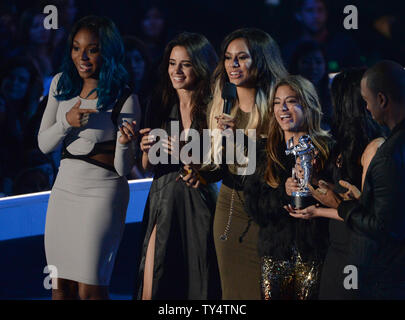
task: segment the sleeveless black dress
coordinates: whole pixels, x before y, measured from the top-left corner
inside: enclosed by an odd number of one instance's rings
[[[357,265],[356,257],[352,252],[350,245],[353,241],[362,241],[361,236],[355,233],[348,228],[345,222],[332,219],[329,220],[329,246],[324,263],[321,278],[319,299],[326,300],[353,300],[358,298],[358,292],[354,289],[345,289],[345,278],[348,277],[351,272],[345,271],[346,266]],[[337,185],[339,180],[345,180],[354,183],[359,190],[361,189],[361,174],[352,181],[349,178],[342,176],[341,170],[335,165],[333,165],[330,172],[334,184]]]

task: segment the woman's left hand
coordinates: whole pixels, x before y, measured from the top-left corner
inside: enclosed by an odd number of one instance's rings
[[[118,141],[119,141],[119,143],[124,145],[127,144],[135,139],[137,135],[135,131],[136,121],[133,121],[131,125],[128,121],[124,120],[122,124],[119,126],[119,130],[121,133],[121,135]]]
[[[320,217],[332,219],[340,221],[344,221],[343,220],[339,215],[337,210],[332,208],[326,208],[322,207],[318,204],[315,204],[303,209],[294,209],[291,205],[285,206],[284,205],[285,210],[287,210],[292,217],[307,220],[318,217]]]
[[[284,206],[284,209],[288,211],[291,216],[295,218],[305,219],[306,220],[311,219],[315,217],[317,217],[317,211],[316,213],[317,207],[317,205],[312,205],[306,208],[302,209],[295,209],[289,204],[288,206]]]
[[[351,184],[348,182],[343,180],[339,180],[339,184],[348,190],[347,192],[339,194],[343,199],[344,200],[359,200],[359,199],[361,196],[361,192],[356,186]]]

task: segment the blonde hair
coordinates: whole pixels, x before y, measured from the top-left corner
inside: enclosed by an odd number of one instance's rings
[[[267,129],[270,99],[262,89],[258,88],[256,92],[255,104],[252,110],[247,124],[245,128],[243,128],[246,134],[248,129],[256,129],[258,135],[267,135]],[[210,129],[214,129],[217,127],[217,123],[215,117],[220,115],[223,113],[223,109],[224,101],[221,96],[222,90],[223,85],[220,84],[219,78],[214,85],[213,92],[213,100],[212,98],[208,122],[209,120],[208,126]],[[235,117],[238,110],[237,105],[233,105],[230,116]]]
[[[210,105],[210,111],[208,117],[208,127],[212,130],[217,128],[217,123],[215,117],[223,113],[223,107],[224,101],[221,94],[225,83],[229,80],[225,68],[225,53],[230,43],[236,39],[243,39],[246,43],[252,58],[252,63],[250,70],[256,91],[255,102],[247,124],[245,128],[241,128],[247,133],[249,129],[256,129],[256,136],[262,135],[266,135],[269,121],[269,112],[270,100],[277,80],[284,77],[288,74],[283,63],[278,45],[269,34],[259,29],[251,28],[243,28],[235,31],[228,35],[224,40],[222,44],[222,50],[219,62],[213,74],[213,98]],[[235,116],[239,108],[234,104],[231,110],[231,116]],[[222,141],[214,136],[213,144]],[[218,150],[217,145],[212,151]],[[219,131],[213,134],[218,135]]]
[[[306,130],[310,136],[314,145],[319,152],[320,168],[323,168],[330,152],[329,147],[330,136],[329,132],[324,130],[320,127],[322,114],[321,108],[316,90],[312,83],[308,80],[300,76],[295,75],[291,75],[279,81],[275,86],[273,94],[271,98],[270,121],[268,129],[268,138],[266,150],[267,158],[267,167],[265,173],[265,179],[270,186],[274,188],[278,187],[281,181],[277,173],[277,168],[287,170],[279,158],[279,152],[281,145],[285,149],[284,133],[280,127],[276,119],[273,106],[276,92],[278,88],[285,85],[288,86],[297,94],[300,104],[303,108],[304,118],[304,122],[306,126]]]

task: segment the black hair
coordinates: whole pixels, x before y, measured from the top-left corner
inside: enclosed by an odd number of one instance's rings
[[[380,92],[386,95],[396,102],[405,102],[405,71],[403,67],[399,64],[393,61],[388,60],[384,60],[379,62],[367,70],[364,75],[364,78],[366,78],[367,87],[376,95]]]
[[[344,70],[334,77],[331,87],[331,94],[334,111],[332,126],[332,134],[336,142],[331,155],[331,165],[335,166],[338,159],[340,156],[341,179],[347,180],[353,183],[359,188],[361,185],[362,170],[360,160],[363,153],[369,142],[378,137],[382,136],[381,128],[374,121],[366,108],[366,104],[361,95],[360,90],[360,83],[366,68],[352,68]]]

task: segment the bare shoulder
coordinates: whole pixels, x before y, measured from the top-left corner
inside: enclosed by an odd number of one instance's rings
[[[375,154],[380,146],[385,142],[385,139],[382,137],[380,137],[373,140],[368,144],[363,153],[361,160],[363,166],[370,163]]]
[[[385,138],[381,137],[380,137],[371,141],[367,146],[364,152],[365,153],[371,153],[375,154],[375,153],[380,146],[385,142]]]

